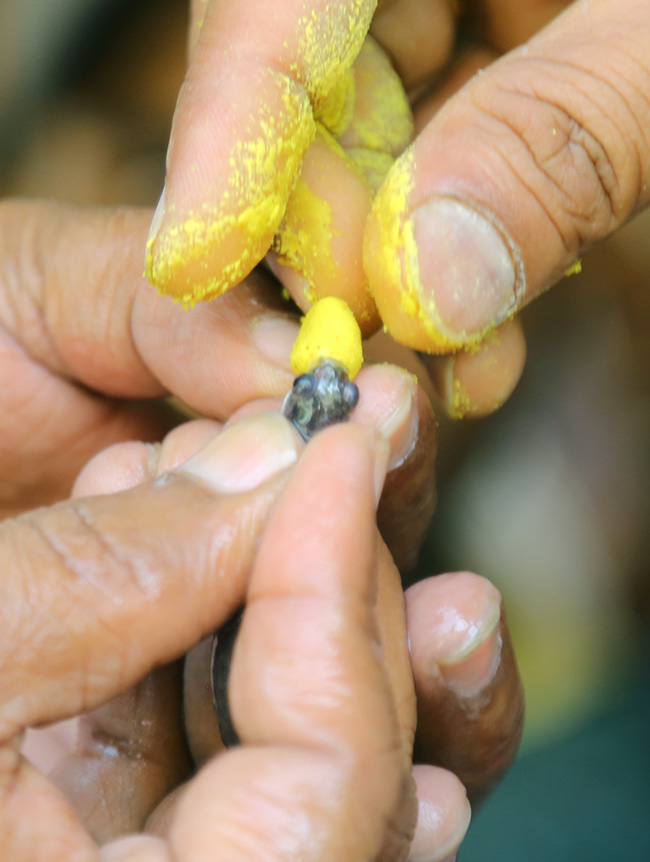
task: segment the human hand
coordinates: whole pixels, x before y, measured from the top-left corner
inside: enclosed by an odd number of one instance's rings
[[[417,740],[423,764],[433,756],[448,758],[460,726],[463,747],[461,760],[456,746],[456,764],[474,795],[496,778],[516,749],[521,719],[521,693],[507,633],[499,619],[499,596],[491,586],[477,576],[461,575],[432,580],[413,589],[414,606],[408,601],[409,627],[420,705]],[[181,739],[177,667],[155,672],[131,693],[123,695],[87,716],[80,750],[56,769],[57,783],[65,787],[81,817],[94,834],[106,839],[144,821],[162,792],[185,778],[184,744]],[[410,753],[415,715],[410,669],[408,663],[399,577],[384,545],[379,546],[377,560],[378,594],[376,611],[404,749]],[[420,823],[409,859],[439,858],[459,843],[467,824],[468,807],[457,779],[439,768],[416,767],[414,774],[419,793]],[[134,482],[144,468],[151,470],[154,463],[146,446],[122,444],[97,457],[81,475],[76,490],[81,496]],[[332,530],[340,544],[350,534],[347,567],[358,565],[359,509],[355,506],[353,519],[338,494],[335,514],[328,510],[327,529],[318,530],[318,520],[311,519],[303,540],[308,546],[307,560],[323,559],[333,551]],[[304,570],[299,527],[310,510],[308,489],[320,499],[327,488],[322,479],[340,460],[332,450],[321,454],[318,478],[305,481],[293,504],[300,516],[287,516],[283,535],[278,533],[278,550],[286,561],[288,546],[299,570]],[[205,699],[206,668],[202,680],[195,661],[186,671],[185,704],[188,735],[195,756],[204,744],[202,762],[211,752],[204,748],[215,721],[210,698]],[[184,426],[171,433],[158,453],[156,473],[168,469],[215,434],[214,424],[204,421]],[[169,836],[174,834],[180,795],[182,813],[189,790],[179,790],[150,817],[148,829]],[[236,465],[243,449],[250,451],[250,434],[239,423],[226,426],[239,435],[239,446],[225,460]],[[285,623],[284,629],[291,632],[291,648],[300,650],[300,635]],[[153,852],[157,844],[130,845],[134,853]],[[457,616],[453,634],[447,630],[451,608]],[[268,709],[263,707],[265,734],[269,735]],[[270,688],[270,696],[281,702],[283,693]],[[403,814],[398,825],[407,830],[409,819]],[[382,858],[401,858],[398,849]],[[247,702],[247,715],[258,714]],[[264,440],[273,437],[266,428]]]
[[[381,3],[370,30],[387,50],[407,87],[437,79],[434,95],[422,95],[416,107],[417,141],[394,169],[375,203],[365,240],[365,270],[386,326],[397,339],[425,351],[459,351],[453,358],[429,360],[432,375],[452,414],[482,415],[500,405],[511,392],[524,366],[525,346],[519,325],[508,318],[568,270],[582,251],[608,234],[646,203],[643,154],[647,113],[644,99],[646,6],[638,0],[576,4],[536,37],[473,80],[439,110],[442,104],[474,71],[529,38],[568,4],[561,1],[519,3],[485,1],[468,5],[468,18],[475,37],[488,47],[463,53],[449,66],[446,78],[438,74],[450,58],[456,21],[455,3]],[[309,89],[309,62],[293,39],[301,12],[287,3],[257,35],[253,46],[233,56],[224,46],[239,33],[244,21],[257,14],[252,3],[227,13],[223,4],[194,3],[193,60],[177,112],[169,163],[167,200],[173,201],[160,229],[174,231],[191,210],[214,210],[216,195],[202,197],[201,184],[237,143],[240,127],[223,122],[215,108],[217,95],[238,92],[238,78],[246,90],[242,111],[255,114],[256,96],[244,67],[258,67],[280,56],[315,105],[320,97]],[[445,232],[451,215],[466,212],[458,203],[469,203],[469,226],[441,241],[433,227],[411,232],[410,213],[434,200]],[[360,16],[334,47],[324,38],[319,70],[327,67],[326,49],[346,53],[337,68],[347,68],[352,37],[358,40],[373,11],[373,3],[357,6]],[[221,271],[228,252],[207,241],[202,247],[204,273]],[[328,198],[346,199],[348,185],[337,172],[327,172]],[[484,283],[480,302],[457,287],[454,269],[462,260],[462,284]],[[170,269],[168,288],[182,292],[183,272]],[[298,298],[301,286],[286,267],[278,271]],[[273,231],[257,236],[255,260],[262,256]],[[197,115],[213,133],[209,138],[191,131]],[[340,232],[352,249],[359,237],[347,224]],[[315,27],[325,27],[322,4],[313,4]],[[352,296],[365,292],[365,281],[352,276]],[[200,39],[195,35],[207,9]],[[419,271],[427,288],[415,283]],[[420,262],[417,244],[420,232],[422,248]],[[285,47],[284,32],[293,34]],[[257,50],[255,64],[248,54]],[[189,178],[192,163],[197,177]]]
[[[197,0],[191,4],[188,72],[178,100],[169,147],[166,185],[151,226],[147,258],[147,274],[158,289],[190,303],[219,295],[242,279],[274,245],[269,262],[303,310],[322,295],[337,295],[347,300],[366,335],[379,326],[375,305],[366,287],[361,258],[363,228],[371,203],[372,193],[397,154],[408,144],[412,130],[411,114],[403,89],[385,54],[373,40],[364,40],[375,2],[350,0],[336,4],[289,2],[270,10],[255,0],[245,3],[209,3]]]

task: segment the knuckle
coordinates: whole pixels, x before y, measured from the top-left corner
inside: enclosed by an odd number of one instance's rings
[[[636,204],[640,174],[638,154],[630,128],[635,126],[634,113],[624,94],[590,70],[556,60],[527,58],[509,63],[508,67],[485,81],[479,80],[472,90],[474,105],[492,121],[506,127],[509,132],[498,145],[516,177],[517,183],[535,198],[557,231],[566,249],[572,253],[582,246],[609,235],[630,215]]]

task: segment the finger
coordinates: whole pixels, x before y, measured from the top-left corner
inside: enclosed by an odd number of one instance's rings
[[[243,420],[238,427],[223,433],[180,469],[168,473],[155,482],[115,495],[76,500],[5,522],[0,527],[4,632],[1,645],[0,734],[5,739],[22,728],[88,711],[131,685],[156,666],[175,659],[231,615],[241,603],[259,531],[301,445],[287,421],[275,414],[263,414]],[[25,608],[25,595],[32,597]]]
[[[230,860],[299,858],[304,861],[337,858],[375,858],[386,843],[394,817],[407,797],[405,760],[380,652],[374,609],[374,511],[388,455],[384,442],[375,456],[373,434],[349,424],[326,430],[309,444],[289,490],[276,509],[258,552],[248,595],[248,603],[236,649],[230,688],[233,718],[244,745],[207,764],[183,795],[170,836],[172,850],[178,860],[214,858],[215,852]],[[394,842],[395,857],[405,851],[404,835]],[[333,544],[330,532],[332,522],[342,525]],[[363,719],[368,714],[375,716],[371,725]],[[293,553],[286,554],[289,539]]]
[[[98,843],[102,844],[118,836],[140,831],[151,813],[162,799],[190,775],[191,761],[185,737],[182,704],[182,663],[175,662],[150,674],[133,688],[83,717],[77,750],[58,764],[49,778],[65,795],[83,825]]]
[[[360,390],[359,402],[352,416],[352,422],[377,430],[390,443],[391,451],[387,479],[379,510],[379,517],[392,554],[405,570],[414,561],[425,533],[434,503],[433,461],[435,453],[435,425],[429,404],[413,376],[394,366],[382,365],[363,369],[356,379]],[[377,610],[390,679],[395,695],[405,748],[410,749],[413,730],[413,703],[404,687],[410,685],[411,672],[405,642],[399,635],[404,629],[402,590],[400,578],[390,553],[383,547],[379,559],[378,584],[379,593]],[[185,710],[188,738],[196,764],[201,765],[223,747],[211,691],[207,683],[211,678],[211,643],[206,642],[197,646],[186,659],[185,684]],[[232,417],[231,422],[260,408],[254,401]],[[178,428],[169,437],[180,438],[184,428]]]
[[[571,0],[517,0],[467,0],[468,18],[476,32],[486,41],[500,52],[506,52],[528,40],[570,5]]]
[[[4,300],[2,324],[36,363],[108,395],[132,398],[150,397],[171,391],[199,411],[218,416],[228,416],[237,406],[255,397],[283,395],[292,383],[289,354],[298,330],[275,290],[270,290],[261,276],[255,276],[232,297],[188,311],[154,293],[142,276],[141,250],[145,242],[149,212],[137,210],[80,210],[52,203],[0,203],[0,283]]]
[[[174,663],[150,674],[131,689],[82,717],[80,740],[70,755],[62,760],[50,777],[72,805],[78,817],[96,841],[102,844],[120,835],[140,831],[156,806],[189,775],[191,763],[185,735],[182,695],[183,664]],[[208,420],[198,420],[176,428],[157,448],[138,443],[126,443],[112,447],[99,455],[85,468],[75,485],[76,497],[114,493],[136,486],[180,465],[217,436],[219,425]]]
[[[380,541],[377,553],[377,596],[376,611],[385,663],[394,701],[397,706],[397,716],[403,748],[410,752],[412,748],[416,714],[410,659],[406,637],[406,627],[402,586],[400,574],[386,545]],[[195,763],[200,767],[210,758],[224,749],[209,681],[211,677],[212,637],[198,644],[189,654],[185,662],[184,699],[187,736]],[[165,824],[169,822],[169,812],[165,811]],[[156,835],[159,826],[156,822]]]
[[[314,142],[306,155],[298,182],[289,199],[285,214],[274,242],[270,262],[275,273],[301,308],[306,311],[317,300],[325,296],[338,296],[347,302],[360,324],[363,334],[368,335],[378,328],[380,322],[374,301],[369,292],[362,262],[363,229],[371,207],[371,192],[367,184],[331,134],[319,124]]]
[[[365,239],[365,264],[383,321],[397,339],[429,352],[445,352],[474,343],[560,277],[589,245],[607,236],[648,202],[650,111],[647,100],[648,54],[644,37],[650,22],[650,6],[637,0],[621,3],[604,0],[592,7],[577,3],[528,43],[524,50],[513,53],[470,82],[440,112],[391,171],[374,204]]]
[[[407,571],[414,567],[435,506],[436,421],[429,400],[412,375],[394,366],[385,365],[364,367],[357,378],[360,394],[359,402],[353,416],[353,421],[377,429],[391,444],[391,458],[378,513],[378,523],[382,535],[401,572]]]
[[[401,154],[411,139],[413,128],[413,121],[407,95],[401,81],[385,52],[372,37],[367,36],[353,66],[355,99],[351,119],[338,136],[340,144],[363,173],[363,156],[360,162],[355,161],[355,153],[380,153],[395,158]]]
[[[393,0],[379,8],[372,21],[371,32],[390,55],[405,86],[409,88],[429,78],[447,62],[453,48],[456,4],[451,0]]]
[[[508,769],[517,751],[523,725],[523,692],[498,591],[486,580],[470,573],[437,576],[416,584],[406,592],[407,619],[418,708],[418,722],[414,752],[415,762],[440,765],[457,775],[466,787],[473,805],[482,800]]]
[[[418,818],[414,837],[410,847],[407,862],[450,862],[455,859],[459,847],[466,834],[471,814],[470,806],[463,786],[457,777],[448,771],[436,767],[414,766],[413,773],[417,789],[418,803]]]
[[[165,190],[153,220],[148,243],[147,274],[157,289],[189,302],[215,296],[242,280],[268,250],[281,221],[304,156],[313,139],[321,105],[337,86],[348,87],[347,75],[365,37],[376,3],[371,0],[349,0],[332,6],[324,0],[314,0],[307,6],[300,0],[293,0],[270,12],[254,0],[243,2],[212,2],[208,5],[187,77],[178,99],[171,137]]]
[[[476,350],[459,352],[448,356],[423,356],[423,362],[431,377],[443,406],[452,419],[479,418],[490,414],[503,405],[513,392],[523,372],[526,356],[526,345],[522,326],[516,318],[501,325],[488,335]]]
[[[273,243],[273,250],[267,261],[299,306],[306,311],[317,299],[327,296],[338,296],[346,301],[354,313],[364,335],[371,335],[380,324],[374,301],[370,295],[361,257],[363,230],[370,208],[372,195],[380,185],[395,156],[403,151],[412,135],[412,117],[405,92],[386,55],[371,38],[367,37],[353,66],[349,113],[334,134],[336,121],[323,114],[323,123],[316,123],[316,137],[305,156],[300,177],[289,198],[285,214]],[[335,113],[340,111],[335,103]]]

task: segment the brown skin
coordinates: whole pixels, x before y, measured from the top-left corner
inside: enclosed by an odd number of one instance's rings
[[[409,638],[412,645],[412,658],[408,655],[401,581],[390,554],[383,543],[378,546],[377,568],[378,582],[377,612],[390,682],[397,707],[397,717],[404,751],[409,753],[415,736],[417,762],[438,764],[458,769],[475,799],[486,794],[500,776],[516,751],[521,729],[521,687],[511,652],[503,648],[497,673],[474,706],[475,720],[464,719],[469,704],[460,702],[452,690],[438,684],[432,690],[431,659],[427,652],[434,607],[428,597],[437,583],[434,578],[411,589],[410,593],[421,593],[414,606],[421,611],[408,621]],[[210,636],[191,651],[186,662],[184,693],[185,725],[188,741],[198,767],[223,748],[212,704],[209,670],[211,640]],[[143,770],[133,782],[130,756],[108,758],[106,778],[112,773],[115,784],[120,785],[126,770],[132,781],[128,815],[141,827],[147,819],[147,832],[167,836],[184,793],[183,787],[174,793],[177,781],[173,777],[173,757],[168,770],[170,795],[155,811],[151,776]],[[200,439],[205,431],[199,422],[195,433],[192,424],[174,432],[158,456],[168,466],[173,467],[180,456],[189,454],[182,438],[184,432],[189,439]],[[89,494],[93,484],[111,472],[111,461],[119,461],[119,450],[113,449],[100,459],[79,485]],[[66,778],[67,785],[82,781],[83,774],[94,780],[95,760],[82,755],[73,759],[73,775]],[[111,836],[121,834],[113,825],[120,822],[120,811],[110,819],[104,808],[104,822],[85,821],[95,835]],[[170,699],[161,686],[148,702],[150,718],[170,712]],[[417,736],[415,732],[416,707],[412,682],[411,661],[419,694]],[[381,370],[390,381],[391,370],[376,369],[367,379],[368,385],[376,385],[375,377]],[[118,745],[119,741],[103,734],[101,742],[108,746]],[[131,733],[137,734],[140,716],[133,713]],[[64,778],[71,765],[63,763],[57,772]],[[110,716],[112,703],[102,708],[102,717]],[[433,600],[453,602],[454,596],[443,596]],[[503,741],[504,750],[499,751],[494,745],[496,739]],[[119,714],[123,711],[121,698],[114,703]],[[459,733],[463,741],[460,749],[454,743]],[[101,785],[95,785],[101,800],[104,792]],[[128,736],[128,728],[122,727],[122,732]],[[393,471],[399,475],[403,465]]]
[[[0,726],[5,742],[0,763],[3,793],[2,844],[16,860],[92,859],[92,844],[59,794],[22,761],[11,738],[24,725],[58,718],[101,703],[157,664],[185,651],[195,637],[217,627],[247,595],[248,612],[259,619],[242,627],[241,647],[233,668],[233,713],[244,740],[253,743],[210,763],[187,788],[168,839],[174,858],[195,860],[219,847],[229,859],[252,859],[265,847],[267,858],[285,858],[284,837],[294,833],[304,851],[295,848],[299,859],[325,859],[338,850],[352,857],[404,858],[410,830],[403,831],[407,809],[413,811],[414,799],[390,684],[383,665],[374,610],[376,530],[373,517],[376,457],[385,465],[389,450],[367,429],[351,426],[324,433],[305,453],[291,483],[292,491],[282,496],[271,517],[251,571],[250,551],[259,544],[260,522],[288,478],[286,473],[245,494],[218,495],[210,486],[181,472],[169,474],[164,484],[138,486],[119,495],[88,498],[31,515],[23,524],[4,524],[1,553],[14,577],[28,578],[41,599],[26,622],[18,594],[13,608],[3,605],[16,627],[12,658],[4,661]],[[332,563],[307,578],[301,560],[312,555],[321,560],[329,541],[323,527],[336,514],[341,520],[338,545],[328,551]],[[260,789],[267,781],[281,803],[277,812],[285,826],[278,834],[274,810],[259,809]],[[241,815],[257,827],[252,857],[236,836]],[[19,528],[59,539],[33,543],[28,555],[23,554]],[[49,591],[49,579],[57,574],[71,582],[67,590]],[[297,601],[311,620],[301,633],[295,626]],[[187,520],[175,530],[164,512],[187,512]],[[300,512],[309,512],[313,530],[295,531]],[[25,624],[40,631],[40,649],[25,637]],[[294,560],[286,560],[287,531],[293,532]],[[365,712],[378,718],[359,735]],[[299,663],[288,666],[285,661],[298,645]],[[103,715],[115,730],[119,709]],[[231,795],[239,800],[236,811],[228,811]],[[146,547],[132,547],[134,531]],[[323,835],[324,844],[313,843],[311,834]],[[166,616],[176,624],[159,625]],[[127,702],[126,724],[133,713]],[[103,573],[97,590],[96,571]]]
[[[173,663],[155,671],[129,690],[81,719],[80,736],[77,752],[61,761],[49,778],[63,792],[90,833],[98,843],[104,844],[116,836],[140,831],[146,817],[170,791],[191,776],[192,765],[184,730],[182,706],[180,697],[183,669],[183,661]],[[116,753],[120,764],[116,769]]]

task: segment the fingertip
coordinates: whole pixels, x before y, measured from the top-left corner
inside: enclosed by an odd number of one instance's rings
[[[422,150],[421,141],[417,141],[393,166],[374,201],[364,238],[364,262],[382,319],[393,336],[403,343],[427,353],[447,353],[480,343],[488,333],[511,316],[518,306],[525,291],[525,279],[521,253],[505,228],[492,213],[475,202],[443,193],[426,196],[427,175],[416,161],[416,150]]]
[[[370,287],[384,325],[396,341],[419,350],[432,351],[432,335],[415,289],[412,265],[416,258],[417,251],[412,232],[407,229],[409,196],[413,185],[414,162],[412,149],[408,149],[391,168],[374,200],[365,228],[363,242],[363,260]],[[447,341],[441,341],[439,352],[445,352]]]
[[[418,762],[444,766],[460,778],[474,806],[483,800],[503,776],[514,759],[521,738],[524,710],[523,691],[498,590],[486,579],[467,571],[430,578],[410,588],[406,594],[407,620],[418,707],[418,721],[413,755]]]
[[[432,684],[436,682],[439,666],[452,667],[458,665],[474,654],[499,626],[501,607],[501,596],[497,588],[486,578],[469,572],[459,572],[450,574],[439,575],[419,582],[408,589],[405,595],[408,625],[410,633],[415,674],[425,682],[430,675]]]
[[[443,66],[453,49],[455,30],[455,14],[456,4],[445,0],[398,0],[380,8],[373,18],[371,32],[390,54],[405,85],[410,88],[427,79]]]
[[[453,419],[480,418],[489,415],[501,407],[508,399],[518,384],[524,369],[526,357],[526,344],[523,328],[517,317],[498,327],[483,340],[476,350],[463,351],[448,357],[423,356],[422,360],[428,371],[437,393],[448,415]]]
[[[348,124],[338,139],[347,152],[356,150],[371,154],[386,156],[390,161],[401,154],[410,141],[413,131],[413,119],[408,98],[401,80],[385,52],[372,37],[367,36],[353,67],[355,90],[354,110]]]
[[[146,270],[149,280],[162,293],[167,294],[186,305],[218,296],[242,280],[265,255],[279,225],[304,156],[315,134],[310,102],[304,89],[284,73],[253,64],[236,77],[221,75],[219,104],[229,106],[227,111],[215,112],[213,90],[186,81],[178,101],[170,145],[165,193],[151,227],[147,245]]]
[[[194,478],[209,486],[212,490],[222,494],[236,494],[252,490],[262,485],[278,474],[288,470],[298,459],[304,444],[298,433],[289,421],[276,412],[260,412],[245,416],[216,435],[206,434],[207,444],[175,469],[175,473]]]
[[[450,772],[439,767],[416,765],[413,769],[413,776],[416,784],[418,803],[418,815],[415,833],[408,856],[408,862],[449,862],[455,858],[459,847],[465,836],[471,819],[471,809],[465,789],[459,779]]]
[[[377,366],[366,366],[360,373],[356,381],[360,392],[360,397],[352,419],[357,423],[376,430],[390,443],[391,449],[390,470],[400,464],[413,448],[418,431],[418,413],[416,407],[416,401],[418,384],[415,376],[397,366],[381,365]]]

